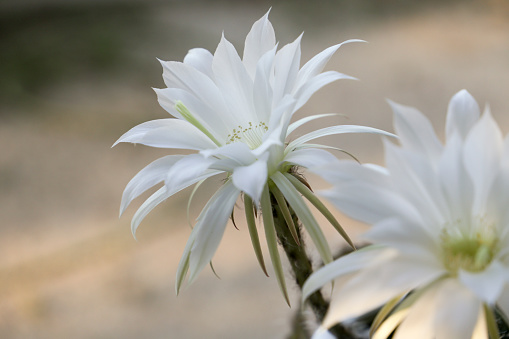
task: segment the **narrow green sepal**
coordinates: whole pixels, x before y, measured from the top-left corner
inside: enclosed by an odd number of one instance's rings
[[[483,305],[483,309],[485,316],[488,333],[490,339],[496,339],[500,338],[500,334],[499,333],[498,328],[493,310],[488,305],[484,304]]]
[[[193,228],[193,226],[190,219],[190,207],[195,194],[201,185],[206,179],[202,179],[204,180],[199,181],[194,187],[190,195],[188,200],[187,207],[186,211],[187,221],[191,229]]]
[[[285,173],[284,175],[300,193],[318,209],[322,215],[324,215],[326,218],[333,226],[338,232],[353,249],[356,249],[354,244],[346,232],[332,214],[327,208],[316,196],[311,190],[298,179],[289,173]]]
[[[322,231],[313,215],[297,190],[289,180],[280,172],[276,172],[270,177],[282,193],[296,214],[298,218],[302,223],[306,229],[317,249],[321,257],[325,264],[332,262],[333,258],[328,244]]]
[[[377,314],[371,325],[369,337],[371,338],[373,336],[374,332],[378,330],[379,326],[387,319],[390,314],[395,308],[400,301],[403,296],[404,295],[398,295],[392,299],[387,302],[380,310]]]
[[[181,267],[179,264],[179,270],[178,268],[177,273],[176,293],[178,295],[182,286],[182,284],[188,271],[189,267],[190,252],[189,251],[186,255],[185,259],[183,258],[184,261]]]
[[[272,209],[269,192],[268,185],[266,184],[261,197],[261,203],[262,215],[264,226],[266,238],[268,246],[269,252],[274,269],[277,280],[281,291],[288,305],[290,305],[283,269],[277,245],[277,240],[275,227],[273,218]]]
[[[286,201],[283,195],[277,186],[273,185],[270,190],[276,199],[278,205],[283,215],[292,236],[296,243],[300,246],[300,241],[298,236],[296,227],[294,223],[289,209]]]
[[[219,279],[221,279],[219,275],[217,273],[213,265],[212,261],[210,261],[209,264],[212,271],[215,276]]]
[[[260,244],[254,212],[254,206],[252,200],[248,195],[244,194],[244,202],[246,219],[250,236],[255,254],[257,258],[259,264],[262,270],[267,277],[269,276],[266,269]]]

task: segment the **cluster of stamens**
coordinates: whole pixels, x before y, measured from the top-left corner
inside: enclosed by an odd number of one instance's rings
[[[475,232],[465,232],[465,230],[460,230],[454,227],[445,227],[442,232],[441,239],[443,261],[445,266],[450,273],[455,275],[460,269],[471,272],[479,272],[484,270],[492,261],[497,251],[498,243],[494,230],[494,226],[481,223],[480,227],[477,227]]]
[[[251,122],[249,122],[247,128],[240,125],[232,130],[232,133],[228,134],[226,143],[229,144],[235,142],[243,142],[247,144],[251,149],[254,149],[262,144],[263,136],[268,129],[268,127],[264,122],[260,122],[255,125]]]

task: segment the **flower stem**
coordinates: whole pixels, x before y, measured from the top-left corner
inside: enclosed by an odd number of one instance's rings
[[[296,241],[285,220],[284,215],[280,208],[272,192],[270,197],[271,201],[274,223],[278,240],[284,251],[288,259],[294,279],[301,291],[306,280],[313,272],[312,262],[306,252],[302,237],[301,226],[295,212],[288,206],[296,229],[296,233],[299,240],[299,245]],[[319,322],[322,322],[329,307],[329,302],[325,300],[321,292],[317,291],[308,298],[308,302],[314,314]],[[338,338],[345,339],[356,339],[347,329],[339,324],[328,330]],[[302,317],[299,313],[293,326],[295,331],[302,331],[302,324],[298,324]],[[294,332],[290,338],[295,338]]]

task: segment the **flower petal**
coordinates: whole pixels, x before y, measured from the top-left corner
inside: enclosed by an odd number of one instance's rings
[[[438,157],[442,149],[442,145],[437,137],[429,120],[420,112],[416,108],[401,105],[389,100],[389,103],[394,113],[394,127],[395,131],[398,136],[403,147],[413,151],[425,154],[432,160],[436,160]]]
[[[451,136],[457,133],[464,139],[474,124],[479,120],[480,114],[480,110],[478,105],[474,98],[465,90],[461,90],[453,96],[449,103],[446,122],[446,132],[448,143]]]
[[[300,149],[290,153],[285,157],[284,161],[290,163],[307,168],[315,166],[322,166],[329,163],[337,161],[337,158],[327,151],[319,149]]]
[[[149,197],[146,201],[142,204],[134,215],[131,222],[131,230],[134,237],[136,238],[136,232],[138,227],[141,222],[146,216],[150,211],[166,199],[171,196],[171,192],[169,192],[165,186],[163,186]]]
[[[192,283],[205,266],[210,262],[221,240],[227,223],[240,192],[229,180],[219,189],[209,201],[202,212],[193,231],[196,235],[192,246],[190,250],[189,265],[189,275],[188,282]]]
[[[261,195],[264,187],[267,181],[267,165],[266,161],[262,160],[258,160],[250,165],[237,167],[233,170],[232,179],[233,183],[237,188],[250,196],[256,205],[258,205],[260,200]]]
[[[243,57],[243,63],[249,74],[254,78],[255,71],[259,60],[266,52],[274,48],[276,44],[274,29],[270,21],[268,20],[269,10],[263,17],[254,23],[246,38]]]
[[[472,291],[476,294],[479,299],[491,306],[495,304],[501,293],[505,285],[509,280],[508,268],[499,261],[495,260],[484,270],[480,272],[471,272],[460,270],[458,276],[460,281]]]
[[[474,196],[475,198],[472,209],[473,215],[481,215],[485,213],[487,199],[493,181],[500,167],[500,159],[503,147],[503,140],[501,132],[498,126],[492,117],[491,113],[488,111],[483,114],[481,119],[473,126],[466,138],[464,145],[464,155],[465,166],[474,184]]]
[[[320,74],[310,79],[299,88],[294,95],[297,99],[297,103],[295,109],[296,111],[303,106],[309,99],[313,94],[326,85],[338,80],[343,79],[347,79],[356,80],[356,78],[337,72],[333,71],[329,71]]]
[[[206,129],[208,133],[210,133],[223,144],[227,142],[225,138],[230,132],[229,127],[231,123],[228,118],[221,111],[217,111],[208,103],[203,102],[192,94],[182,89],[176,88],[170,88],[158,89],[154,88],[160,106],[172,115],[182,120],[190,121],[181,115],[176,109],[176,105],[180,102],[187,108],[192,115],[194,119],[198,120]]]
[[[330,47],[324,50],[316,55],[305,64],[301,69],[298,74],[296,85],[295,87],[299,88],[303,85],[310,79],[314,77],[320,73],[328,62],[332,56],[342,45],[353,42],[364,42],[366,41],[355,39],[351,39]]]
[[[275,71],[274,86],[273,85],[274,92],[274,98],[278,103],[286,94],[291,94],[295,84],[299,70],[301,54],[300,43],[302,37],[302,33],[294,42],[286,45],[279,50],[276,55],[274,73]]]
[[[328,190],[319,192],[320,195],[326,198],[334,204],[334,206],[349,216],[362,222],[369,224],[374,224],[388,218],[390,218],[396,215],[403,220],[419,224],[422,219],[420,212],[406,199],[390,190],[384,189],[367,183],[357,182],[344,183],[339,189]]]
[[[163,148],[171,148],[199,150],[213,148],[217,147],[212,140],[189,122],[177,119],[158,119],[139,124],[131,129],[119,138],[112,147],[121,142],[127,142],[143,144],[149,146]]]
[[[271,85],[271,79],[273,69],[273,65],[276,51],[276,48],[274,48],[263,55],[256,66],[256,71],[254,76],[253,95],[254,106],[259,120],[266,122],[270,121],[273,107],[273,91]]]
[[[183,61],[185,65],[190,65],[204,74],[209,78],[213,78],[212,68],[212,64],[213,56],[208,50],[201,48],[194,48],[189,50],[185,57]]]
[[[328,283],[336,279],[359,270],[376,260],[382,260],[377,258],[394,255],[390,251],[386,251],[383,247],[377,246],[369,246],[344,256],[330,263],[315,271],[306,281],[302,289],[302,301],[304,301],[312,294]]]
[[[417,287],[430,282],[437,278],[437,272],[432,270],[423,270],[411,260],[407,260],[404,256],[399,255],[395,257],[395,252],[388,248],[386,252],[381,252],[381,257],[373,260],[365,267],[351,278],[343,285],[337,288],[334,294],[335,302],[331,304],[329,311],[323,323],[324,326],[329,327],[334,324],[360,315],[377,307],[392,298],[398,295],[403,294]]]
[[[324,165],[308,167],[310,171],[321,176],[325,180],[334,185],[339,189],[342,184],[353,181],[363,182],[369,185],[376,185],[387,189],[391,184],[389,180],[390,178],[388,171],[384,168],[380,170],[379,166],[371,164],[362,164],[349,160],[336,160]]]
[[[232,127],[237,127],[238,122],[242,125],[246,126],[248,122],[258,122],[256,114],[254,110],[253,95],[253,82],[246,70],[238,54],[233,46],[223,35],[219,44],[215,52],[212,66],[216,83],[221,92],[227,95],[226,97],[228,108],[234,118],[232,122]]]
[[[199,154],[192,154],[184,157],[174,164],[166,174],[165,183],[169,191],[173,191],[179,187],[184,183],[192,181],[196,182],[200,180],[193,181],[197,178],[203,179],[203,175],[207,175],[207,171],[209,167],[214,161],[213,159],[208,159]],[[216,174],[220,171],[208,171]]]
[[[304,118],[298,120],[290,125],[287,131],[287,135],[289,135],[295,130],[301,126],[307,123],[316,119],[332,116],[336,116],[340,114],[336,113],[328,113],[326,114],[320,114],[308,116]]]
[[[175,163],[184,157],[184,155],[170,155],[157,159],[148,165],[139,172],[130,180],[125,189],[122,196],[122,200],[120,210],[120,216],[124,211],[131,202],[133,200],[148,189],[161,182],[165,179],[168,171]]]
[[[210,78],[199,70],[185,63],[169,61],[169,62],[160,61],[163,67],[163,78],[165,83],[168,88],[179,88],[186,91],[211,107],[215,112],[223,112],[223,115],[227,116],[231,113],[228,108],[223,96],[223,92],[218,87],[212,78]],[[230,118],[234,118],[236,115],[230,115]]]
[[[458,339],[471,338],[475,326],[477,322],[478,316],[481,309],[481,303],[471,291],[465,287],[461,286],[456,280],[447,279],[440,287],[437,298],[437,307],[435,311],[435,334],[437,339]]]
[[[446,206],[450,209],[451,220],[458,220],[470,214],[473,201],[473,183],[465,168],[462,149],[463,145],[460,135],[456,134],[449,137],[444,149],[438,165],[438,175],[445,199],[447,200]]]
[[[214,149],[209,149],[201,151],[200,154],[206,158],[219,157],[225,157],[229,159],[234,161],[237,166],[245,166],[253,163],[256,159],[251,150],[245,143],[240,142],[236,142]]]
[[[337,126],[332,126],[313,131],[302,136],[296,139],[289,144],[286,149],[286,153],[290,151],[302,144],[314,139],[321,137],[338,134],[353,133],[371,133],[383,135],[392,137],[396,137],[394,134],[381,130],[374,128],[364,126],[346,125],[339,125]]]

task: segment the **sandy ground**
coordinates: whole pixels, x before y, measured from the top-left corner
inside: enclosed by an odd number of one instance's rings
[[[140,228],[136,242],[130,234],[129,220],[136,209],[132,206],[120,220],[117,213],[123,187],[138,170],[165,152],[138,146],[122,145],[110,150],[111,144],[127,129],[140,122],[165,116],[149,87],[163,86],[161,81],[147,85],[122,78],[105,81],[86,77],[47,89],[34,107],[13,104],[2,108],[0,124],[0,213],[2,220],[0,243],[0,338],[285,338],[293,310],[287,307],[280,295],[275,279],[265,277],[257,265],[246,229],[241,222],[239,231],[229,227],[214,261],[221,280],[205,269],[196,283],[175,297],[174,278],[179,259],[190,231],[184,213],[188,190],[172,198],[148,216]],[[357,77],[361,81],[342,81],[324,88],[298,114],[337,112],[348,115],[348,119],[337,117],[319,123],[361,124],[392,130],[392,117],[385,98],[417,107],[427,114],[442,136],[448,99],[461,88],[467,88],[482,105],[489,101],[493,114],[506,134],[509,130],[508,98],[509,78],[509,22],[497,7],[456,6],[370,20],[314,25],[306,21],[301,24],[283,6],[275,4],[272,9],[271,18],[281,43],[289,43],[304,30],[303,60],[331,45],[350,38],[365,39],[369,44],[350,44],[341,49],[327,67]],[[239,47],[252,22],[264,14],[268,6],[261,4],[248,6],[202,5],[197,7],[154,5],[152,24],[160,34],[154,42],[145,44],[136,55],[138,59],[182,59],[186,49],[201,46],[214,49],[222,31]],[[329,144],[337,145],[353,153],[363,162],[382,162],[382,148],[378,136],[342,136],[328,139]],[[179,40],[178,49],[170,53],[171,45],[161,50],[160,45],[176,26],[196,38]],[[339,249],[342,240],[324,223],[331,245]],[[355,235],[363,228],[338,215]],[[197,199],[192,211],[195,217],[205,201],[205,194]],[[310,176],[315,188],[325,187],[323,183]],[[155,63],[148,71],[160,75],[159,66]],[[293,293],[293,306],[298,305],[297,294]]]

